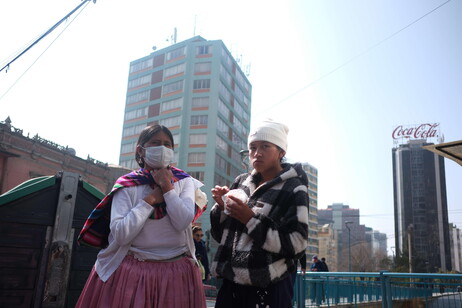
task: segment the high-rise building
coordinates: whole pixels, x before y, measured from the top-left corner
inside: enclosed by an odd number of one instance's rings
[[[203,191],[207,193],[209,200],[208,212],[212,203],[210,191],[215,185],[229,185],[236,176],[246,171],[242,161],[241,151],[247,149],[247,139],[250,128],[251,96],[251,85],[246,76],[221,40],[209,41],[199,36],[192,38],[153,52],[149,55],[131,62],[129,73],[120,157],[120,165],[134,169],[139,168],[134,159],[136,142],[139,134],[147,125],[158,123],[167,127],[173,132],[176,166],[204,183]],[[206,234],[210,225],[207,212],[201,218],[200,222]]]
[[[414,272],[435,272],[440,269],[444,271],[451,269],[451,259],[449,235],[445,175],[444,158],[422,148],[422,146],[428,145],[426,138],[409,140],[405,143],[400,144],[392,149],[393,175],[394,198],[395,244],[397,256],[410,257],[412,266],[410,270]],[[413,129],[414,135],[423,130],[419,127]],[[405,133],[411,130],[400,130]]]
[[[363,246],[367,245],[365,234],[365,226],[360,224],[359,213],[359,209],[354,209],[342,203],[335,203],[331,205],[328,205],[327,209],[322,209],[318,210],[318,221],[320,225],[331,224],[333,229],[338,233],[338,262],[337,267],[339,271],[348,271],[350,266],[349,262],[351,258],[351,266],[352,270],[358,270],[359,260],[359,255],[362,255]]]
[[[317,216],[318,202],[318,170],[313,166],[307,163],[302,163],[302,169],[307,173],[309,183],[308,188],[309,204],[308,219],[309,223],[308,246],[306,250],[308,257],[309,261],[313,255],[317,255],[319,251],[318,238],[318,220]]]

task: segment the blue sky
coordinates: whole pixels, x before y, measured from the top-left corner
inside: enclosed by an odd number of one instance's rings
[[[462,56],[462,1],[410,0],[366,0],[234,1],[169,1],[165,3],[145,0],[100,0],[90,3],[78,14],[74,15],[51,35],[10,66],[9,71],[0,73],[0,120],[10,116],[14,126],[62,145],[75,148],[79,157],[89,156],[107,163],[118,163],[129,62],[149,54],[155,45],[158,49],[170,45],[166,40],[177,27],[179,41],[198,35],[210,40],[221,39],[245,67],[250,66],[249,79],[253,86],[252,107],[252,125],[267,117],[286,122],[290,128],[288,157],[292,160],[308,162],[319,169],[319,209],[335,202],[341,202],[361,210],[361,223],[387,234],[389,238],[389,246],[393,246],[393,195],[391,162],[392,130],[402,124],[439,123],[446,142],[462,139]],[[2,66],[9,57],[63,17],[81,2],[76,0],[24,0],[0,2],[0,59]],[[446,159],[446,167],[449,220],[462,228],[462,195],[460,191],[462,167]]]

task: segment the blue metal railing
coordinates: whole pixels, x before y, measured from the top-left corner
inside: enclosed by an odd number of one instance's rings
[[[389,272],[369,273],[355,272],[351,273],[339,272],[308,272],[304,274],[298,273],[294,290],[294,307],[335,307],[339,305],[349,304],[353,307],[360,307],[368,304],[375,303],[373,307],[392,308],[394,304],[401,302],[405,305],[408,304],[412,307],[462,307],[462,275],[454,274],[395,273]]]

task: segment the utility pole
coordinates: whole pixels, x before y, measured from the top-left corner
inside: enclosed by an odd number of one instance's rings
[[[408,249],[409,267],[409,273],[413,273],[412,254],[413,256],[412,251],[413,233],[413,224],[410,224],[408,227],[407,231],[408,235]]]

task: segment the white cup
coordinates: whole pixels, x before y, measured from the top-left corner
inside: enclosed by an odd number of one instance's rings
[[[243,202],[245,203],[248,201],[248,197],[244,190],[240,189],[234,189],[230,191],[221,197],[224,202],[225,206],[224,213],[228,215],[229,213],[228,206],[235,203],[235,201],[230,198],[228,198],[228,196],[232,196],[237,198]]]

